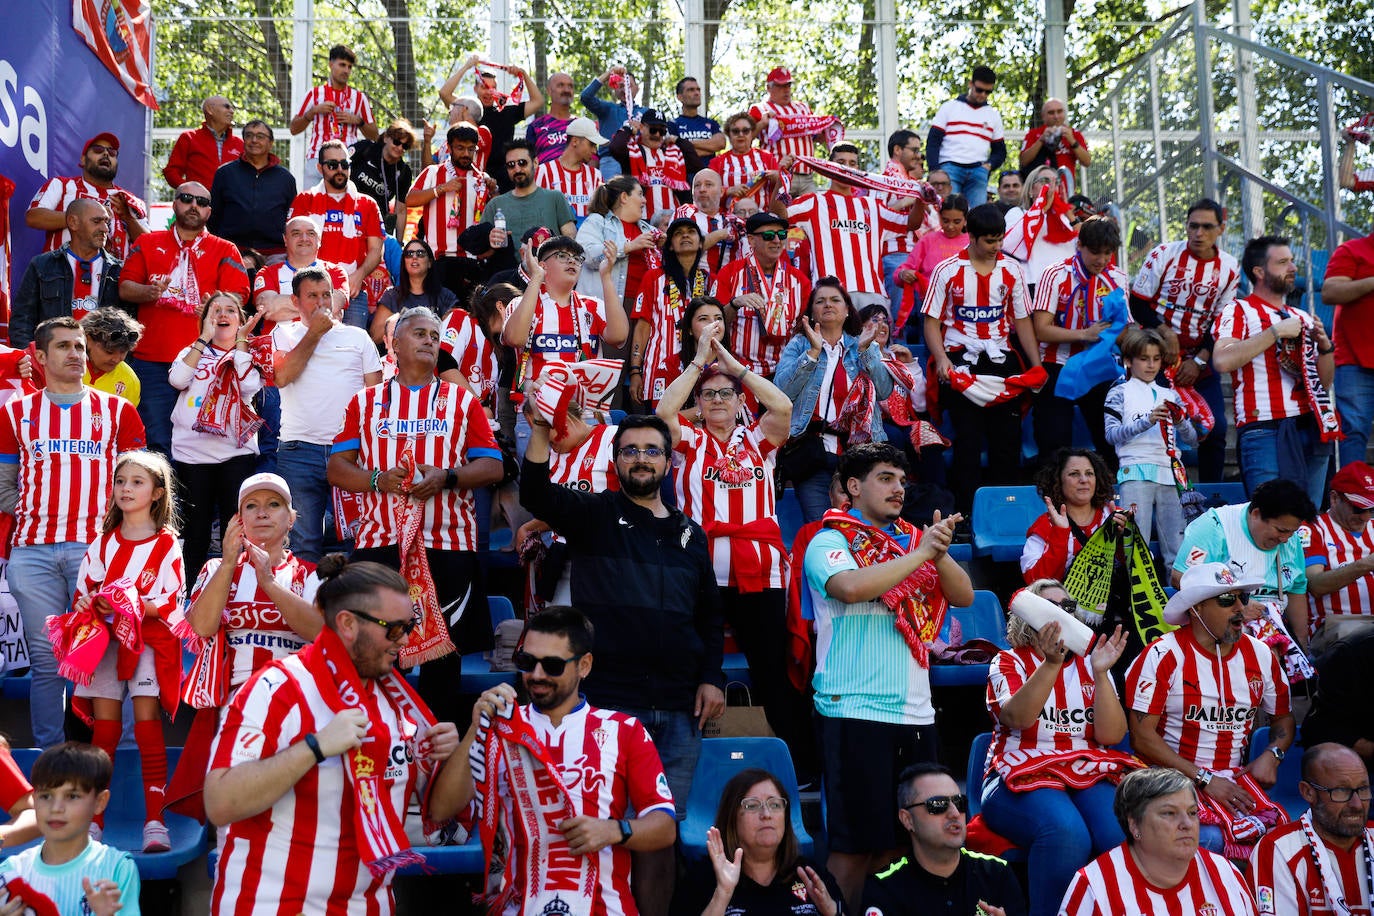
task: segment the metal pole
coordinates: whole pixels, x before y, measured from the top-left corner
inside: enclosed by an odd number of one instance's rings
[[[1065,35],[1066,27],[1063,0],[1045,0],[1045,47],[1046,85],[1049,97],[1068,101],[1066,40]]]
[[[314,0],[294,0],[292,64],[292,94],[294,100],[302,100],[309,92],[314,81],[311,71],[313,52]],[[290,159],[292,172],[302,179],[302,187],[313,183],[314,176],[304,175],[306,144],[310,129],[291,138]]]
[[[489,33],[489,60],[503,62],[511,61],[510,48],[510,13],[508,0],[490,0]]]
[[[1212,158],[1213,148],[1213,100],[1211,78],[1210,50],[1204,28],[1207,23],[1204,0],[1196,0],[1192,10],[1194,30],[1199,128],[1199,143],[1203,174],[1205,196],[1214,200],[1217,198],[1218,181],[1217,166]]]
[[[700,83],[705,84],[709,66],[706,61],[705,10],[704,0],[687,0],[685,7],[686,26],[684,47],[685,57],[685,68],[684,75],[696,78]],[[703,105],[708,107],[708,100],[703,99]]]
[[[1119,94],[1114,92],[1111,99],[1110,117],[1111,121],[1113,176],[1116,202],[1118,207],[1124,207],[1124,182],[1122,168],[1121,145],[1119,141],[1119,123],[1120,119],[1119,102]],[[1128,269],[1128,238],[1124,230],[1121,234],[1121,242],[1119,254],[1119,262],[1123,269]]]
[[[1237,84],[1240,118],[1240,159],[1247,169],[1255,173],[1261,172],[1258,143],[1257,94],[1254,70],[1254,56],[1239,45],[1236,49],[1238,78]],[[1242,205],[1243,224],[1246,238],[1257,238],[1264,230],[1263,196],[1259,188],[1248,182],[1242,182]],[[1252,38],[1252,24],[1249,0],[1232,0],[1237,35],[1246,39]]]
[[[1151,127],[1154,164],[1154,181],[1156,193],[1156,202],[1160,233],[1159,238],[1162,243],[1167,238],[1167,208],[1165,186],[1163,175],[1163,156],[1160,132],[1161,122],[1158,85],[1158,58],[1152,54],[1149,60],[1148,72],[1151,114]]]
[[[1326,213],[1326,246],[1333,250],[1340,241],[1339,222],[1341,218],[1340,201],[1338,190],[1337,148],[1335,139],[1334,120],[1330,81],[1323,75],[1318,78],[1317,89],[1318,113],[1318,127],[1321,137],[1322,177],[1323,206]]]
[[[883,138],[880,144],[880,162],[886,157],[886,139],[899,125],[898,121],[896,60],[899,53],[895,28],[896,12],[895,0],[876,0],[875,11],[877,16],[876,29],[876,43],[878,55],[879,125]]]

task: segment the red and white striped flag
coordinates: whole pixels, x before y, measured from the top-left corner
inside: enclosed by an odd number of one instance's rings
[[[73,0],[73,27],[96,55],[136,99],[147,107],[155,110],[159,107],[151,87],[151,9],[149,0]]]
[[[990,375],[976,375],[964,369],[954,368],[949,371],[949,385],[979,406],[990,406],[1007,402],[1020,396],[1040,389],[1047,381],[1047,372],[1040,366],[1035,366],[1021,373],[1006,378]]]

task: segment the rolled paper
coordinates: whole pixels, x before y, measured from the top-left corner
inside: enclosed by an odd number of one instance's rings
[[[1036,630],[1050,623],[1059,623],[1061,631],[1061,639],[1069,650],[1080,656],[1086,656],[1094,637],[1093,631],[1076,618],[1048,600],[1022,588],[1013,595],[1009,606],[1012,613]]]

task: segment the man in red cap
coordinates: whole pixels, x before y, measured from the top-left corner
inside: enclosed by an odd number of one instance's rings
[[[1370,624],[1374,624],[1374,468],[1362,461],[1355,461],[1341,469],[1330,481],[1330,508],[1299,533],[1305,547],[1309,603],[1310,655],[1316,656],[1338,639],[1353,635],[1353,631],[1372,632]]]
[[[64,211],[71,202],[79,198],[90,198],[103,202],[110,211],[111,219],[107,249],[121,260],[126,259],[134,241],[147,230],[147,206],[141,199],[115,184],[120,146],[118,138],[110,132],[101,132],[89,139],[83,147],[80,163],[82,171],[80,176],[51,178],[40,187],[25,214],[26,226],[47,232],[44,251],[56,251],[70,239]]]
[[[766,138],[769,132],[769,122],[777,116],[808,116],[813,113],[808,105],[793,101],[792,94],[793,79],[789,69],[781,66],[772,69],[765,78],[768,98],[750,108],[749,113],[757,123],[758,137]],[[773,142],[763,139],[762,146],[776,155],[779,160],[788,155],[815,156],[815,136],[782,137]],[[794,166],[790,192],[794,199],[816,191],[815,182],[809,167],[799,163]]]

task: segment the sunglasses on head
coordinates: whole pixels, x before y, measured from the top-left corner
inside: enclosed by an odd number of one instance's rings
[[[212,200],[208,197],[195,195],[184,192],[178,192],[175,197],[176,201],[186,205],[194,204],[203,208],[209,208]]]
[[[1245,593],[1239,593],[1231,592],[1215,596],[1214,600],[1219,607],[1225,608],[1233,606],[1238,602],[1243,606],[1249,604],[1249,595]]]
[[[350,164],[348,160],[344,159],[336,160],[321,160],[319,165],[328,170],[350,170]]]
[[[907,806],[908,809],[922,807],[930,814],[936,816],[945,814],[951,803],[958,812],[967,813],[968,809],[968,796],[961,794],[950,796],[934,796]]]
[[[342,609],[363,620],[383,627],[385,631],[385,636],[388,641],[396,642],[413,632],[420,622],[418,616],[402,621],[389,621],[378,618],[359,610],[353,609]]]
[[[541,666],[547,676],[556,677],[562,676],[568,663],[574,663],[586,653],[580,653],[568,658],[550,657],[537,657],[523,650],[517,650],[513,656],[513,662],[517,670],[524,673],[533,673],[537,665]]]
[[[780,240],[786,240],[788,235],[788,231],[784,229],[779,229],[775,230],[761,230],[752,234],[766,241]]]

